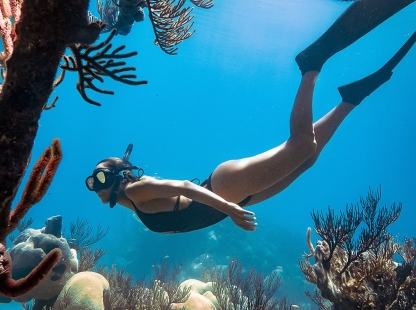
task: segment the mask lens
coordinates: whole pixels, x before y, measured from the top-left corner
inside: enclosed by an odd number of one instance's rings
[[[113,185],[116,178],[116,173],[110,170],[106,169],[99,169],[94,172],[92,176],[89,176],[86,180],[86,185],[89,190],[97,192],[101,190],[109,188]]]
[[[94,190],[94,178],[91,176],[87,178],[86,181],[87,188],[92,191]]]
[[[106,176],[104,172],[102,171],[101,171],[96,174],[96,178],[101,184],[105,184],[106,180]]]

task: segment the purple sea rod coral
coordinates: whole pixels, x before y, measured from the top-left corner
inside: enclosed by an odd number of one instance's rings
[[[23,218],[32,205],[37,203],[42,199],[50,184],[55,173],[62,156],[59,140],[55,139],[50,147],[46,149],[35,165],[31,173],[20,201],[11,213],[9,209],[0,209],[0,216],[1,220],[0,233],[0,293],[8,297],[16,297],[25,294],[36,286],[46,275],[59,260],[61,256],[61,250],[53,250],[49,252],[39,264],[27,275],[23,278],[15,281],[11,277],[11,273],[12,267],[10,255],[6,252],[6,244],[5,239],[9,233],[15,229],[18,225],[19,220]]]

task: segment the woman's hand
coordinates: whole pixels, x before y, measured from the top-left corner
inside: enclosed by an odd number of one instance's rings
[[[244,209],[235,203],[227,202],[228,206],[227,210],[228,212],[227,213],[236,225],[245,230],[252,231],[254,231],[257,224],[255,221],[256,220],[255,215],[253,212]]]

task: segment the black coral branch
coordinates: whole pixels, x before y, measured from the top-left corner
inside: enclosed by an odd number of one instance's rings
[[[137,75],[126,73],[127,72],[135,71],[135,67],[125,67],[126,63],[119,59],[128,58],[137,55],[137,52],[119,53],[126,47],[123,45],[110,52],[112,45],[110,42],[116,33],[115,28],[110,34],[106,40],[96,45],[92,45],[76,44],[69,47],[74,56],[63,56],[64,64],[60,67],[65,70],[78,72],[79,80],[77,84],[77,88],[83,99],[89,103],[100,106],[101,104],[89,98],[85,90],[89,88],[99,93],[114,95],[113,91],[101,89],[94,85],[94,81],[104,82],[104,77],[109,77],[116,81],[131,85],[137,85],[146,84],[146,81],[135,80]],[[92,55],[93,51],[97,53]]]

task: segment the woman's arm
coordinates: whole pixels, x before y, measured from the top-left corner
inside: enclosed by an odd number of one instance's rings
[[[185,181],[173,180],[160,180],[149,178],[128,185],[125,190],[126,196],[135,201],[148,201],[153,199],[174,197],[177,196],[182,195],[188,198],[210,206],[230,216],[236,225],[246,230],[254,230],[256,225],[254,222],[254,213],[244,209],[234,203],[226,201],[226,200],[205,188],[186,180]]]

